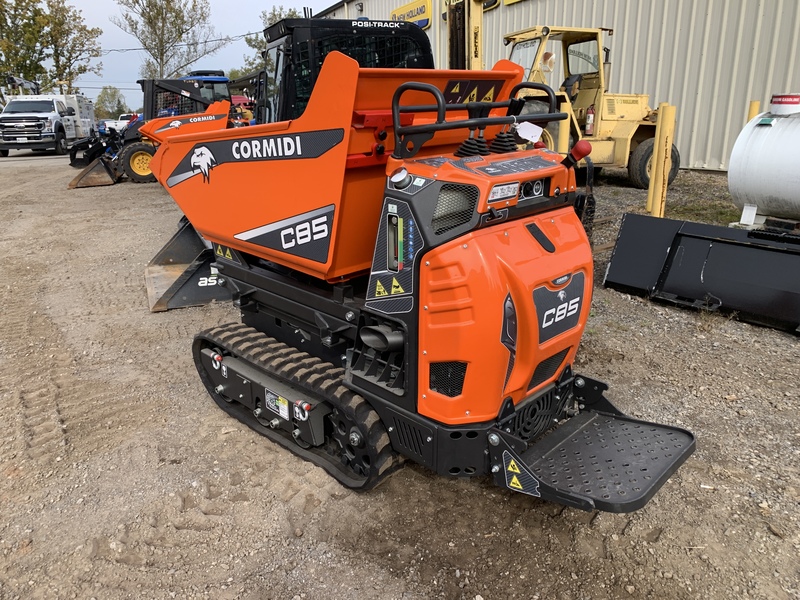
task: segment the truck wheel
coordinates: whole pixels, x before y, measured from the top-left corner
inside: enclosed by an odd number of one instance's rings
[[[149,183],[157,181],[150,168],[150,162],[156,150],[153,145],[143,142],[136,142],[126,145],[123,149],[119,158],[123,171],[131,181],[138,183]]]
[[[647,189],[649,186],[651,173],[652,159],[654,152],[655,138],[648,138],[640,143],[631,154],[628,164],[628,170],[629,178],[635,186],[641,189]],[[673,143],[671,153],[671,166],[667,184],[671,185],[677,176],[680,165],[680,156],[677,148]]]
[[[9,155],[9,150],[5,149],[1,150],[0,151],[0,157],[8,157]]]
[[[57,155],[64,155],[67,153],[68,149],[66,137],[64,131],[60,131],[56,133],[55,147],[55,151]]]

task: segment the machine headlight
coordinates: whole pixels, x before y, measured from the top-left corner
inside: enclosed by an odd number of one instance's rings
[[[507,199],[511,199],[516,197],[518,193],[519,185],[518,181],[513,183],[503,184],[494,186],[490,193],[488,201],[491,202]]]
[[[44,121],[44,131],[47,132],[52,132],[53,130],[53,123],[54,125],[53,119],[48,119]]]

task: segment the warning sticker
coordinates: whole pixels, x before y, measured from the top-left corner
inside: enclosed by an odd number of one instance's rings
[[[392,281],[391,294],[393,295],[398,294],[402,294],[405,292],[404,291],[397,279],[393,277]],[[379,284],[380,286],[380,281]],[[375,294],[378,295],[380,294]]]
[[[265,388],[265,399],[264,403],[265,407],[274,412],[286,420],[289,420],[289,401],[281,396]]]
[[[539,482],[525,466],[526,465],[519,463],[507,450],[503,452],[503,461],[505,468],[505,478],[507,487],[516,491],[540,498],[539,486]]]
[[[230,248],[223,246],[219,244],[214,244],[214,252],[217,257],[222,258],[241,264],[237,256],[232,252]]]
[[[383,285],[380,281],[381,280],[377,280],[376,285],[375,296],[378,297],[387,296],[389,295],[387,291]]]
[[[504,85],[504,80],[466,80],[450,80],[442,91],[447,104],[456,104],[468,102],[492,102],[497,98]]]

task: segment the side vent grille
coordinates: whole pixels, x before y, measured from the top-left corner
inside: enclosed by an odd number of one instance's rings
[[[411,424],[403,420],[395,418],[394,421],[396,437],[398,442],[408,453],[416,456],[422,458],[424,457],[424,443],[423,432],[419,429]]]
[[[528,387],[529,391],[540,385],[555,375],[558,369],[571,348],[569,347],[539,363],[535,370]]]
[[[458,396],[462,393],[467,367],[467,363],[454,361],[452,362],[430,363],[429,382],[429,388],[432,390],[449,397],[454,397]]]
[[[440,235],[450,230],[469,222],[473,218],[480,194],[478,188],[470,185],[444,184],[440,190],[437,202],[431,222],[431,227],[436,235]]]

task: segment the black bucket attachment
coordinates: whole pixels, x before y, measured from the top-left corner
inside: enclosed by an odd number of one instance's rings
[[[114,185],[120,180],[121,174],[117,174],[112,163],[112,159],[102,156],[94,160],[79,173],[68,185],[69,189]]]
[[[744,230],[626,213],[623,219],[604,282],[607,287],[698,309],[719,310],[733,313],[741,320],[800,333],[800,237],[790,233],[777,233],[766,230]]]
[[[211,249],[188,221],[183,221],[178,231],[146,266],[145,279],[150,310],[155,313],[176,308],[205,305],[213,301],[231,300],[231,295],[227,288],[219,285],[219,278],[216,270],[212,265],[216,257]]]

